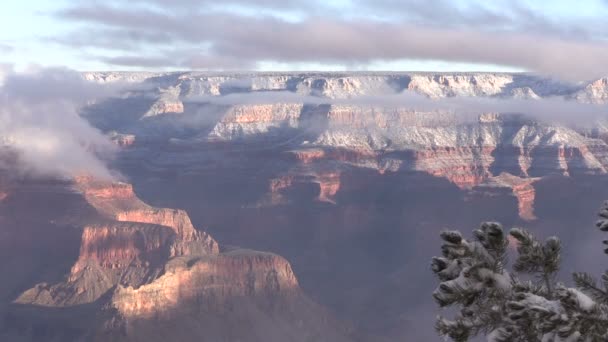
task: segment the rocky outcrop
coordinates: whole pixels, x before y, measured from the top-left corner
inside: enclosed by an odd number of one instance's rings
[[[434,176],[438,177],[442,177],[447,179],[461,188],[470,188],[482,182],[491,175],[490,168],[495,159],[492,157],[495,147],[489,146],[482,146],[480,147],[463,147],[453,148],[449,147],[439,148],[434,148],[423,151],[416,152],[413,157],[414,164],[416,169],[425,171]]]
[[[488,196],[492,197],[497,196],[511,196],[515,197],[517,201],[518,213],[520,218],[528,221],[536,219],[534,212],[534,204],[536,192],[533,184],[539,179],[535,178],[521,178],[507,173],[503,173],[497,176],[489,178],[483,183],[478,185],[472,189],[472,196]]]
[[[540,99],[540,97],[529,87],[523,87],[521,88],[513,88],[510,93],[511,97],[515,99],[536,100]]]
[[[286,189],[290,188],[294,184],[294,180],[295,176],[291,175],[287,175],[270,180],[269,189],[270,200],[272,204],[279,204],[284,201],[282,192]]]
[[[483,96],[500,94],[507,85],[513,83],[513,76],[506,74],[497,74],[443,75],[434,75],[414,75],[411,80],[408,86],[408,90],[416,91],[434,98],[458,96]]]
[[[123,269],[131,266],[138,267],[150,267],[157,266],[170,255],[170,248],[175,238],[169,229],[160,225],[147,225],[110,223],[106,225],[97,225],[84,227],[80,249],[79,259],[72,269],[72,274],[76,274],[90,262],[94,262],[103,268],[112,269]]]
[[[138,83],[154,77],[157,77],[161,75],[169,75],[167,74],[161,74],[149,72],[135,72],[131,73],[119,72],[87,72],[82,74],[85,80],[101,83],[126,82]]]
[[[324,202],[335,203],[335,197],[340,189],[340,172],[328,172],[326,173],[319,173],[316,177],[315,181],[319,183],[319,191],[318,200]]]
[[[608,78],[605,77],[594,81],[586,85],[582,89],[575,93],[570,96],[580,102],[600,104],[606,103],[608,99]]]
[[[109,137],[111,141],[115,144],[120,147],[127,147],[132,146],[135,142],[137,137],[133,134],[121,134],[114,131],[108,134]]]
[[[148,318],[176,314],[176,311],[195,311],[201,302],[222,308],[226,302],[234,298],[255,296],[270,297],[276,297],[293,294],[299,291],[298,283],[289,264],[285,259],[272,254],[241,250],[237,250],[208,258],[172,261],[164,275],[154,281],[138,288],[118,286],[113,298],[113,305],[126,317]]]
[[[123,222],[134,222],[156,224],[168,227],[172,229],[178,238],[171,247],[170,256],[192,255],[219,254],[219,247],[216,241],[204,232],[195,230],[186,212],[182,210],[166,209],[147,209],[145,210],[136,210],[117,213],[116,220]]]
[[[171,229],[176,237],[170,248],[169,256],[215,254],[219,253],[219,247],[216,241],[203,231],[196,231],[187,213],[181,210],[162,208],[153,208],[144,203],[136,197],[132,185],[125,183],[100,182],[87,178],[82,178],[77,181],[77,187],[82,190],[88,202],[107,218],[119,222],[137,223],[162,226]]]
[[[325,150],[320,148],[316,148],[314,149],[305,149],[292,151],[291,150],[289,154],[294,156],[297,161],[306,164],[310,164],[318,160],[326,158],[327,154]]]
[[[271,134],[284,134],[281,130],[285,130],[298,127],[300,115],[303,107],[303,104],[271,104],[269,105],[252,105],[234,106],[229,109],[224,116],[215,126],[209,135],[211,139],[233,140],[237,140],[258,135]]]
[[[83,191],[88,200],[96,205],[100,200],[103,201],[114,202],[127,200],[138,201],[136,197],[131,184],[120,182],[98,182],[89,177],[81,177],[76,180],[77,183]]]
[[[128,337],[150,341],[163,341],[169,335],[185,341],[193,340],[214,341],[224,340],[231,341],[277,342],[284,341],[334,341],[343,342],[350,341],[351,330],[302,294],[289,264],[282,258],[272,254],[241,250],[234,250],[212,258],[198,259],[176,259],[168,265],[166,273],[153,282],[137,288],[119,286],[113,293],[110,306],[120,314]]]
[[[521,184],[515,185],[512,187],[514,195],[515,195],[518,201],[518,210],[520,218],[527,220],[532,220],[536,218],[534,214],[535,188],[532,186],[532,182],[524,182]]]
[[[55,203],[45,227],[36,222],[26,229],[59,229],[56,225],[68,225],[67,229],[80,236],[78,253],[68,273],[58,282],[40,282],[23,291],[13,300],[6,319],[18,321],[18,325],[11,324],[0,330],[6,336],[26,338],[44,333],[49,339],[76,340],[103,340],[107,338],[124,341],[140,340],[155,329],[155,324],[173,324],[180,327],[180,321],[205,312],[220,321],[200,316],[200,326],[190,333],[180,334],[182,341],[197,341],[204,330],[214,326],[220,330],[211,339],[229,337],[231,331],[240,336],[256,333],[255,341],[291,339],[289,331],[298,331],[294,341],[304,341],[311,332],[329,340],[347,341],[349,332],[324,309],[311,301],[302,292],[289,263],[278,255],[230,247],[221,251],[217,242],[206,233],[195,229],[186,211],[151,207],[139,200],[130,184],[99,181],[82,176],[73,183],[60,183],[56,185],[31,187],[20,185],[14,191],[25,191],[21,197],[42,197]],[[29,200],[10,204],[17,216],[24,212],[37,216],[36,208],[16,208],[21,203],[33,205]],[[281,328],[257,331],[266,320],[280,322]],[[70,196],[70,202],[58,198],[60,187]],[[79,323],[77,329],[66,329],[70,321]],[[80,215],[69,219],[61,217],[79,211]],[[50,313],[60,310],[62,314],[57,317]],[[6,295],[0,286],[0,299]],[[150,336],[145,339],[154,341],[156,337]],[[53,193],[44,192],[55,188]]]
[[[157,100],[144,115],[142,118],[152,117],[164,114],[179,114],[184,112],[184,105],[179,99],[175,98],[162,98]]]

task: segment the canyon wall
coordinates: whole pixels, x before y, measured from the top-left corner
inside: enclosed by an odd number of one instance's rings
[[[82,114],[124,146],[114,165],[132,180],[139,194],[154,205],[186,208],[196,225],[208,227],[214,236],[228,243],[279,253],[290,261],[304,291],[368,334],[394,340],[408,340],[414,331],[431,331],[434,314],[424,293],[432,280],[418,263],[431,257],[439,229],[471,230],[482,220],[500,220],[506,225],[524,225],[545,236],[547,225],[569,236],[567,223],[583,215],[594,200],[601,201],[602,188],[591,185],[605,179],[608,168],[608,125],[601,113],[608,91],[605,78],[574,84],[527,74],[487,73],[221,73],[186,72],[149,74],[129,73],[87,73],[84,77],[100,82],[119,80],[156,85],[156,90],[88,108]],[[158,104],[180,102],[182,109]],[[577,110],[599,112],[589,118]],[[568,202],[582,203],[571,213]],[[569,117],[598,121],[577,123]],[[119,118],[112,114],[119,108],[126,114]],[[435,338],[431,333],[418,339]],[[526,113],[525,108],[534,108],[534,113]],[[562,108],[572,108],[572,115]]]
[[[146,96],[157,99],[140,116],[139,120],[114,123],[118,144],[130,146],[141,137],[141,152],[153,140],[155,146],[164,146],[157,152],[167,155],[150,162],[160,170],[176,167],[187,168],[184,172],[201,173],[215,161],[226,163],[224,153],[237,143],[243,152],[252,148],[293,155],[286,173],[277,175],[267,186],[272,203],[281,203],[277,193],[285,191],[292,179],[319,185],[319,200],[331,203],[341,173],[351,167],[371,168],[380,172],[423,172],[448,180],[462,189],[471,189],[503,173],[525,178],[552,175],[577,175],[606,174],[608,145],[601,139],[601,132],[592,133],[550,120],[540,121],[523,113],[511,114],[467,112],[466,107],[459,111],[418,109],[420,100],[411,96],[415,94],[433,100],[452,98],[483,98],[530,101],[559,98],[564,101],[603,104],[608,90],[605,78],[578,84],[570,84],[527,74],[487,73],[299,73],[227,73],[210,75],[190,72],[149,74],[127,73],[85,73],[84,78],[97,82],[120,81],[156,83],[157,88]],[[103,103],[89,114],[103,121]],[[134,159],[146,159],[145,153],[130,152]],[[163,116],[169,112],[182,114],[180,118]],[[544,118],[551,118],[551,113],[545,113]],[[331,173],[331,185],[326,181]]]
[[[161,335],[155,336],[154,329],[165,324],[172,324],[175,329],[187,329],[182,321],[205,312],[212,317],[224,317],[218,325],[213,318],[200,316],[195,328],[174,333],[186,341],[203,340],[214,341],[224,335],[247,336],[255,333],[254,341],[306,340],[311,333],[321,335],[323,340],[349,341],[349,328],[333,318],[328,311],[309,299],[301,290],[290,264],[279,255],[232,247],[222,248],[208,233],[195,229],[186,211],[151,207],[137,198],[130,184],[98,181],[89,177],[82,177],[73,182],[46,181],[34,186],[27,184],[15,184],[6,192],[10,194],[0,206],[0,217],[9,221],[2,221],[2,246],[20,266],[23,276],[11,290],[0,287],[0,338],[37,340],[42,336],[49,340],[104,340],[135,341],[143,339],[154,341],[167,340]],[[61,241],[50,239],[36,242],[52,249],[71,250],[65,257],[46,261],[48,270],[33,278],[29,272],[37,272],[37,268],[19,259],[22,252],[26,253],[38,237],[47,233],[58,235]],[[45,212],[37,208],[38,197],[55,204]],[[281,327],[266,331],[258,329],[264,321],[280,323]],[[0,269],[13,266],[4,258],[0,263]],[[71,261],[72,265],[62,273],[62,268]],[[52,277],[44,276],[53,270],[57,273]],[[45,263],[45,258],[36,258],[37,262]],[[71,215],[75,211],[80,213],[76,218]],[[30,216],[31,222],[20,218]],[[61,238],[60,233],[72,236]],[[210,327],[216,332],[204,331]],[[17,224],[20,229],[10,229]]]

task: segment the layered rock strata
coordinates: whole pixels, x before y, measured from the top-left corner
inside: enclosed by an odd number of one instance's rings
[[[214,341],[218,338],[235,341],[253,333],[252,341],[282,340],[303,341],[317,334],[324,340],[347,341],[349,332],[324,309],[307,298],[302,292],[289,263],[278,255],[231,247],[220,250],[218,243],[206,233],[195,229],[185,211],[151,207],[137,198],[130,184],[102,182],[84,176],[73,183],[42,184],[33,188],[25,184],[14,186],[11,191],[20,202],[11,203],[11,196],[4,205],[12,207],[18,218],[23,212],[33,216],[34,221],[18,231],[3,230],[2,242],[17,241],[19,234],[33,233],[38,229],[57,229],[74,236],[63,243],[80,241],[80,247],[67,274],[59,281],[33,284],[16,296],[0,326],[0,336],[35,340],[39,334],[45,334],[49,340],[101,340],[108,339],[124,341],[165,340],[160,336],[154,336],[155,325],[171,324],[184,328],[183,319],[191,320],[195,317],[201,321],[190,333],[179,332],[182,341],[204,340]],[[38,213],[32,199],[38,197],[55,200],[54,209],[47,211],[48,219]],[[273,320],[280,326],[265,332],[263,326]],[[201,340],[207,328],[217,330]],[[56,194],[65,194],[70,200],[61,200]],[[71,320],[76,326],[68,329]],[[58,317],[52,312],[62,312]],[[5,309],[3,302],[0,313]]]

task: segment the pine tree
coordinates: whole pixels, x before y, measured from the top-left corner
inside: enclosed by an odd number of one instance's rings
[[[432,295],[440,307],[456,306],[459,310],[452,319],[437,317],[436,329],[440,335],[448,337],[457,342],[467,341],[472,337],[483,335],[490,342],[566,342],[583,341],[587,342],[608,341],[608,270],[601,278],[600,283],[587,273],[576,273],[572,276],[576,287],[567,287],[555,278],[560,265],[561,241],[553,236],[541,242],[529,232],[520,228],[511,229],[507,236],[499,223],[486,222],[473,232],[473,238],[467,241],[459,231],[445,231],[441,233],[442,244],[441,248],[442,256],[432,258],[431,268],[441,282]],[[602,232],[608,232],[608,201],[599,213],[601,219],[596,224]],[[517,246],[517,257],[512,266],[513,273],[507,271],[507,250],[510,243]],[[521,275],[527,275],[528,280],[521,280]],[[604,245],[608,245],[608,240],[604,240]],[[608,246],[604,251],[608,254]]]

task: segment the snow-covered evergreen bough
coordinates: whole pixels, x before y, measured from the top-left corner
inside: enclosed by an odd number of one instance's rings
[[[432,296],[441,307],[457,306],[458,312],[452,320],[438,316],[436,327],[438,333],[459,342],[483,334],[489,342],[514,342],[518,341],[563,342],[583,341],[587,342],[608,341],[608,270],[604,274],[600,285],[591,275],[584,273],[575,273],[573,277],[576,288],[567,287],[555,279],[560,263],[560,240],[553,236],[541,242],[525,229],[513,228],[506,236],[501,225],[493,222],[486,222],[473,232],[474,238],[468,241],[457,231],[442,231],[442,257],[434,257],[430,266],[441,282]],[[514,272],[507,272],[506,257],[509,242],[517,247],[517,257],[512,267]],[[597,223],[598,229],[608,232],[608,200],[599,213],[601,218]],[[516,274],[527,274],[530,280],[520,279]]]

